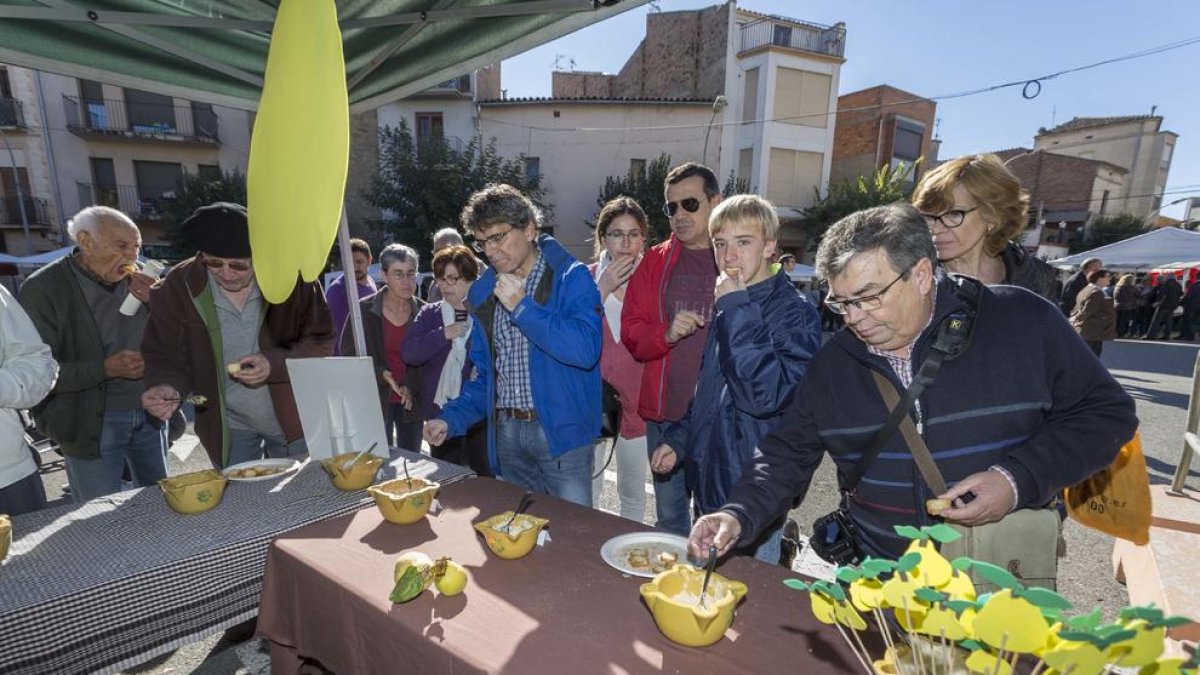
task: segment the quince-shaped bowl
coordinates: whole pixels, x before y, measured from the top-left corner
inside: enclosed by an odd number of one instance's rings
[[[720,640],[733,621],[735,607],[747,591],[746,584],[713,573],[706,592],[704,606],[700,606],[700,594],[705,571],[686,564],[680,564],[658,574],[653,580],[640,586],[640,594],[650,610],[658,629],[669,639],[684,646],[701,647],[711,645]]]
[[[371,454],[364,455],[359,461],[346,467],[346,464],[352,461],[359,453],[350,452],[341,454],[321,461],[321,466],[329,475],[334,486],[343,491],[354,491],[366,488],[373,483],[378,472],[384,461],[381,457]]]
[[[489,549],[497,556],[504,559],[519,559],[530,553],[536,544],[539,533],[550,522],[546,519],[522,513],[512,520],[511,527],[507,525],[515,512],[508,511],[489,518],[474,525],[478,532],[482,534]]]
[[[158,482],[168,504],[173,510],[181,514],[198,514],[216,507],[222,499],[224,490],[227,484],[227,478],[214,468],[161,479]]]
[[[418,478],[407,479],[399,478],[369,487],[368,492],[374,499],[377,507],[386,521],[403,525],[414,523],[423,518],[429,511],[441,484]]]

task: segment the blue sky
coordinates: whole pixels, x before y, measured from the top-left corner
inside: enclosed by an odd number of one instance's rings
[[[1111,0],[978,2],[846,0],[746,0],[738,5],[749,10],[827,25],[842,21],[847,24],[846,62],[841,71],[840,94],[885,83],[929,98],[1034,77],[1200,36],[1200,3],[1193,0],[1155,0],[1144,3]],[[1164,203],[1186,196],[1200,196],[1200,88],[1194,79],[1200,68],[1200,44],[1043,81],[1041,94],[1032,100],[1022,99],[1019,87],[938,103],[942,159],[979,151],[1031,145],[1036,129],[1081,116],[1149,114],[1152,105],[1164,118],[1163,129],[1179,133]],[[559,55],[564,69],[573,58],[575,70],[617,72],[642,39],[649,6],[643,6],[503,62],[503,86],[509,96],[549,96],[551,72]],[[659,0],[661,11],[692,9],[717,4],[711,0]],[[1163,209],[1166,215],[1180,216],[1183,204]]]

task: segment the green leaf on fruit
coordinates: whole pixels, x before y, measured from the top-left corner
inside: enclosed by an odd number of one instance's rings
[[[921,530],[915,527],[903,525],[898,525],[893,528],[899,536],[909,539],[920,539],[924,538]]]
[[[1020,590],[1022,586],[1015,576],[1006,570],[996,565],[979,561],[975,561],[972,567],[975,572],[989,582],[999,587],[1014,590]]]
[[[1042,609],[1056,609],[1061,610],[1070,609],[1074,606],[1058,593],[1042,587],[1030,587],[1021,591],[1017,594],[1032,604]]]
[[[839,582],[847,584],[851,583],[863,577],[863,575],[859,570],[852,567],[839,567],[836,572],[836,578]]]
[[[926,587],[915,589],[914,593],[915,597],[927,603],[932,603],[941,602],[947,599],[949,596],[934,589]]]
[[[1074,630],[1095,630],[1100,624],[1103,617],[1103,613],[1101,609],[1097,607],[1092,612],[1075,616],[1067,620],[1067,626]]]
[[[920,564],[921,559],[921,555],[919,552],[913,551],[902,556],[897,560],[896,569],[902,572],[909,572]]]
[[[958,571],[965,572],[971,568],[975,561],[968,557],[965,556],[954,559],[951,563],[952,568]]]
[[[928,535],[928,537],[942,544],[952,542],[961,538],[962,534],[952,527],[942,523],[922,528],[922,531]]]
[[[801,580],[792,578],[794,579],[784,579],[783,584],[787,587],[794,590],[805,591],[809,590],[809,584]]]

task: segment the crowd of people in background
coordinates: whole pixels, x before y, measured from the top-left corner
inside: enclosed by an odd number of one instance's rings
[[[1123,336],[1169,334],[1173,312],[1183,303],[1182,339],[1192,339],[1200,294],[1168,277],[1152,288],[1126,274],[1118,280],[1095,259],[1061,287],[1053,269],[1012,242],[1027,223],[1028,195],[999,159],[987,154],[946,161],[921,178],[912,204],[856,213],[833,226],[816,255],[820,285],[798,277],[796,256],[781,251],[776,207],[758,195],[723,196],[714,171],[693,161],[671,169],[663,185],[670,236],[651,247],[647,214],[632,197],[619,197],[602,206],[595,225],[593,261],[580,261],[543,228],[543,215],[528,197],[509,185],[490,185],[471,196],[458,223],[433,235],[432,284],[422,287],[422,260],[413,246],[393,242],[375,254],[364,240],[350,241],[353,266],[327,288],[300,280],[284,303],[267,303],[256,283],[245,208],[223,202],[198,209],[182,226],[197,253],[157,280],[137,266],[141,235],[129,217],[107,206],[84,209],[70,221],[75,252],[28,277],[16,301],[0,292],[0,336],[4,341],[1,431],[14,438],[21,424],[14,411],[29,408],[38,427],[63,449],[73,497],[82,501],[165,477],[170,430],[188,404],[195,406],[195,432],[217,468],[265,457],[303,457],[308,451],[284,359],[356,353],[346,285],[353,282],[390,445],[431,455],[580,505],[597,505],[606,469],[615,470],[620,516],[645,520],[647,478],[652,479],[659,528],[777,563],[788,507],[803,497],[816,464],[829,451],[845,476],[867,435],[888,415],[866,373],[882,374],[902,391],[911,385],[946,316],[967,314],[977,327],[967,356],[949,365],[930,395],[915,400],[914,416],[933,447],[950,454],[938,464],[956,481],[945,517],[973,524],[1003,518],[1013,507],[1043,507],[1056,490],[1104,464],[1133,433],[1132,402],[1097,361],[1104,341]],[[890,460],[864,469],[863,486],[843,501],[865,550],[894,554],[889,524],[929,522],[912,479]],[[21,513],[46,503],[26,450],[0,449],[0,512]],[[601,438],[604,396],[619,408],[619,423]],[[983,282],[978,318],[958,275]],[[1018,352],[1026,342],[1039,344],[1039,359]],[[953,452],[963,445],[991,448],[983,454]],[[847,327],[824,347],[822,332]],[[383,284],[368,273],[377,258]]]

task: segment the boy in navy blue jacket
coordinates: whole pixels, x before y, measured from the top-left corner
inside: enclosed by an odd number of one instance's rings
[[[669,472],[681,460],[694,496],[694,509],[701,515],[721,508],[761,439],[777,425],[805,373],[809,360],[820,345],[820,321],[816,310],[793,285],[785,271],[772,272],[779,223],[772,203],[754,195],[739,195],[724,200],[711,214],[709,228],[719,274],[715,288],[716,310],[705,348],[696,392],[685,417],[667,430],[662,444],[654,450],[651,465],[656,472]],[[780,519],[744,548],[759,559],[774,564],[780,560]]]

